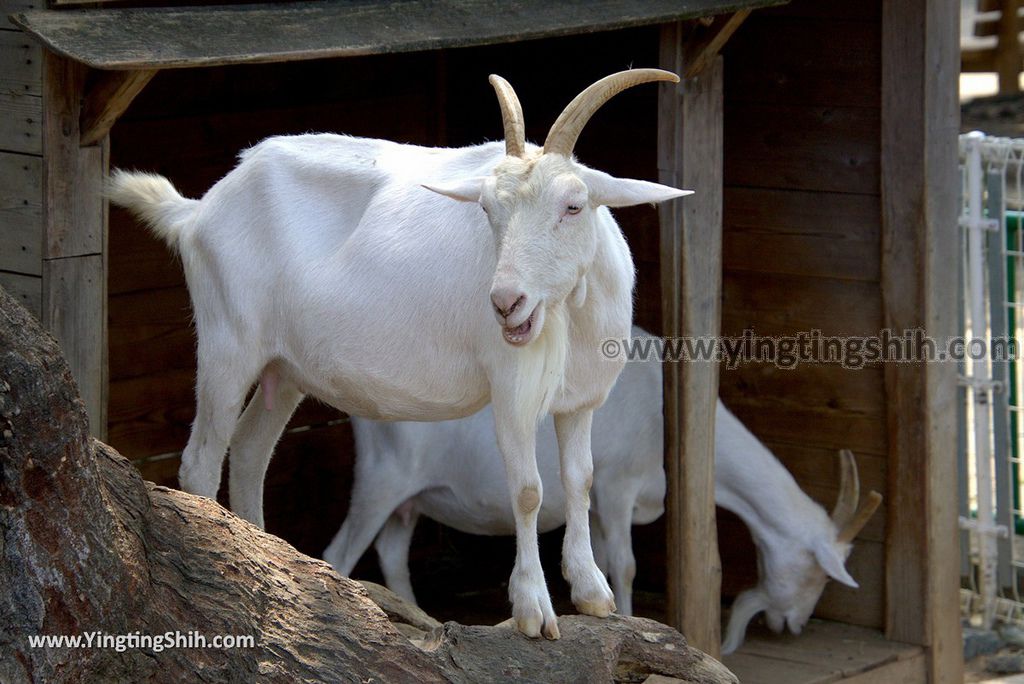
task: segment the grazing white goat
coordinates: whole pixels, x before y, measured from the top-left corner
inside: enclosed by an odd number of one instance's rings
[[[619,179],[579,164],[571,154],[583,126],[601,105],[623,89],[650,81],[679,81],[674,74],[649,68],[615,73],[590,86],[564,109],[540,149],[525,142],[521,107],[509,83],[491,76],[504,119],[505,142],[455,149],[435,149],[335,135],[272,137],[243,153],[239,165],[198,200],[184,199],[164,177],[118,171],[108,185],[111,200],[134,211],[181,255],[193,307],[198,340],[197,414],[178,476],[188,492],[213,497],[218,489],[224,455],[230,441],[230,497],[234,511],[261,526],[263,481],[273,447],[295,407],[307,393],[350,414],[386,420],[443,420],[467,416],[491,402],[509,485],[517,538],[517,555],[509,589],[516,625],[526,635],[558,638],[558,627],[539,561],[536,528],[543,488],[534,458],[538,416],[554,413],[559,440],[567,526],[563,559],[575,606],[583,613],[606,617],[615,607],[612,593],[592,554],[587,511],[592,471],[590,431],[593,410],[603,403],[623,364],[601,361],[600,340],[628,335],[632,314],[633,264],[625,239],[607,208],[657,202],[683,196],[685,191],[638,180]],[[263,397],[255,396],[238,419],[246,393],[258,379]]]
[[[346,576],[373,541],[387,585],[402,597],[415,601],[408,570],[408,551],[418,515],[423,515],[466,533],[503,536],[514,531],[513,509],[499,495],[507,486],[499,452],[493,438],[493,414],[487,409],[469,418],[435,423],[381,422],[352,418],[357,454],[349,514],[323,557]],[[854,537],[879,504],[874,492],[858,512],[859,482],[852,453],[842,451],[839,501],[832,518],[800,489],[788,471],[719,400],[716,413],[716,502],[740,516],[750,529],[758,551],[760,576],[758,585],[736,598],[722,650],[729,654],[741,645],[748,621],[762,609],[772,630],[781,631],[785,624],[796,634],[803,628],[830,577],[854,588],[858,585],[843,567]],[[630,614],[635,563],[631,545],[631,524],[647,524],[662,515],[665,490],[662,441],[662,375],[659,361],[628,362],[604,406],[595,413],[591,535],[598,565],[609,574],[621,614]],[[537,459],[545,494],[537,523],[543,532],[564,524],[555,431],[550,418],[539,429]],[[648,336],[643,330],[634,327],[633,337]]]

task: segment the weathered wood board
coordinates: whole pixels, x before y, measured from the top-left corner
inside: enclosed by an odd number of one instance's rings
[[[0,271],[0,286],[6,290],[23,306],[39,319],[41,315],[42,301],[42,281],[41,277]]]
[[[0,64],[3,68],[0,72],[0,92],[36,95],[41,95],[41,48],[39,44],[23,33],[15,31],[0,31]]]
[[[327,58],[454,48],[598,32],[720,14],[778,4],[781,0],[651,0],[640,5],[630,0],[600,0],[592,2],[554,3],[543,0],[443,0],[409,0],[404,2],[358,3],[297,2],[258,6],[85,10],[76,12],[32,11],[15,15],[14,22],[44,43],[49,49],[98,69],[165,68]]]
[[[91,430],[97,435],[106,433],[106,403],[103,397],[107,390],[106,379],[106,305],[104,281],[104,257],[100,254],[43,260],[43,288],[42,323],[61,345],[78,385],[80,394],[89,414]]]
[[[924,660],[919,646],[888,641],[877,631],[812,619],[800,636],[771,634],[766,628],[756,625],[751,627],[746,641],[738,652],[723,658],[723,662],[734,671],[744,684],[827,684],[833,682],[852,682],[900,684],[922,681]],[[914,678],[906,678],[908,674],[916,674]]]
[[[17,27],[8,21],[8,17],[13,13],[45,8],[47,3],[43,0],[0,0],[0,30],[7,30],[16,31]]]
[[[42,229],[42,168],[41,159],[35,156],[0,152],[0,270],[9,271],[37,276],[41,275]]]
[[[42,135],[41,131],[42,109],[42,99],[38,96],[20,92],[0,91],[0,151],[40,155],[42,151]]]

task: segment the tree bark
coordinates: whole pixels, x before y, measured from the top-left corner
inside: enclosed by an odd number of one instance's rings
[[[562,640],[553,642],[529,640],[508,627],[463,626],[452,622],[440,627],[381,588],[370,588],[388,614],[371,601],[365,588],[230,513],[213,501],[144,482],[132,465],[108,446],[88,438],[88,420],[69,371],[54,340],[0,288],[0,682],[110,682],[165,681],[240,682],[469,682],[510,680],[567,682],[642,681],[654,673],[692,682],[735,682],[735,678],[718,662],[687,646],[681,634],[650,620],[614,617],[603,620],[578,616],[561,617]],[[123,648],[32,647],[30,635],[82,636],[95,632],[122,639]],[[199,633],[209,643],[215,635],[254,636],[254,648],[195,648]],[[129,644],[123,635],[163,635],[192,641],[185,648]],[[402,632],[423,634],[412,642]]]

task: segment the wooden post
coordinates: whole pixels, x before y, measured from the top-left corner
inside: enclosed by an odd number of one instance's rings
[[[662,83],[659,101],[659,176],[662,183],[697,191],[693,196],[660,205],[663,336],[717,336],[720,328],[723,136],[722,131],[722,59],[717,57],[706,61],[707,67],[676,85]],[[691,645],[717,657],[720,652],[720,600],[721,568],[718,554],[714,496],[714,423],[718,386],[718,364],[713,362],[664,363],[665,460],[668,488],[666,503],[667,545],[667,598],[669,623],[682,631]],[[690,27],[681,23],[664,24],[661,34],[661,66],[678,74],[689,73],[684,41]]]
[[[930,337],[943,340],[956,334],[957,279],[950,274],[950,265],[957,263],[957,166],[959,39],[957,30],[959,6],[955,0],[905,0],[882,3],[882,117],[881,156],[883,305],[885,325],[897,332],[922,327]],[[926,646],[930,682],[963,682],[963,670],[959,610],[959,582],[955,447],[956,366],[952,363],[885,364],[889,444],[886,552],[886,630],[888,638]]]
[[[68,361],[89,415],[91,434],[103,438],[106,426],[107,345],[106,266],[107,208],[101,191],[106,171],[108,146],[105,137],[93,146],[80,147],[79,125],[86,73],[85,67],[48,51],[43,52],[43,210],[42,323],[58,340]]]
[[[1019,33],[1020,27],[1019,8],[1020,4],[1019,0],[1001,0],[998,27],[997,47],[995,53],[995,66],[998,76],[1000,94],[1011,93],[1016,93],[1020,90],[1019,77],[1022,66],[1022,56]]]

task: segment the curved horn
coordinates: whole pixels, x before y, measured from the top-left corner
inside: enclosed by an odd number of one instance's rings
[[[523,114],[520,102],[514,90],[507,80],[493,73],[488,79],[495,91],[498,100],[502,115],[506,148],[506,155],[522,158],[525,154],[525,127]]]
[[[678,83],[680,77],[670,72],[658,69],[634,69],[616,73],[601,79],[584,90],[566,107],[552,126],[544,143],[544,153],[557,153],[567,156],[571,155],[577,140],[583,128],[596,111],[606,102],[621,91],[633,86],[654,81],[667,81]]]
[[[882,495],[875,491],[871,491],[865,501],[840,530],[836,540],[841,543],[851,543],[856,537],[859,532],[863,528],[879,506],[883,499]]]
[[[843,448],[839,451],[840,467],[840,478],[839,491],[836,503],[830,517],[838,529],[842,529],[855,513],[859,499],[859,478],[855,459],[851,451]]]

